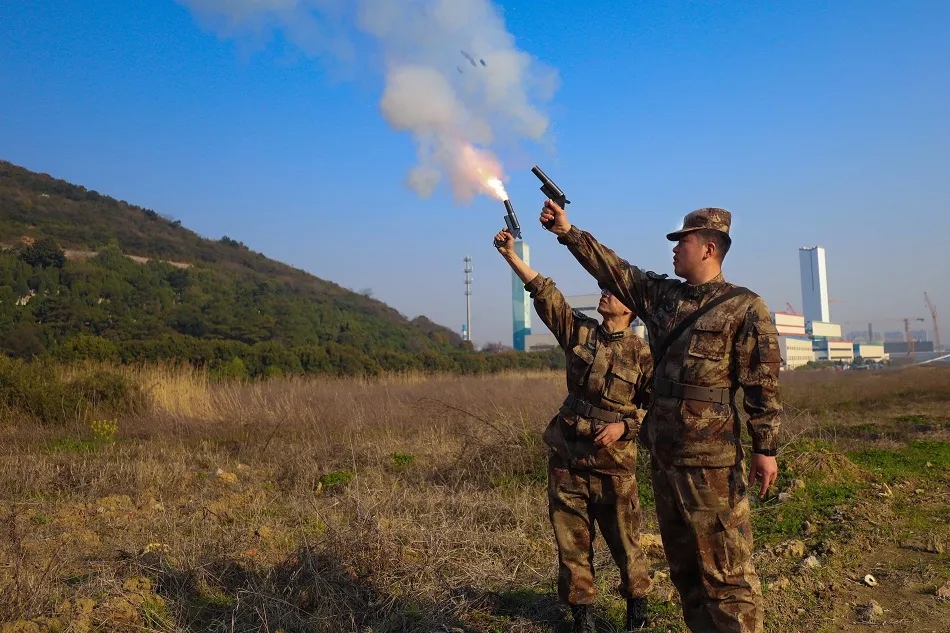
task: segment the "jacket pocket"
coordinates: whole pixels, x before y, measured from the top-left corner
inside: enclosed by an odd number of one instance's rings
[[[585,383],[594,359],[593,351],[589,349],[586,345],[581,344],[575,346],[572,350],[572,356],[568,370],[575,384],[581,385]]]
[[[718,326],[714,323],[708,323],[701,326],[698,322],[693,328],[692,336],[690,336],[688,354],[695,357],[715,361],[719,361],[726,357],[728,349],[728,334],[724,323]]]
[[[613,366],[606,376],[605,385],[601,395],[603,399],[622,405],[631,405],[636,392],[636,387],[640,374],[638,369],[630,365],[614,362]]]

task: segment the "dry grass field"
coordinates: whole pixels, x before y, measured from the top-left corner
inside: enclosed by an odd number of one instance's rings
[[[254,384],[212,383],[200,371],[155,368],[123,371],[143,392],[123,407],[63,404],[41,411],[27,403],[55,390],[52,382],[37,394],[6,398],[0,413],[0,632],[72,631],[497,632],[565,631],[566,615],[555,596],[556,556],[545,504],[545,450],[539,435],[564,394],[563,376],[553,374],[476,377],[392,377],[375,381],[279,379]],[[887,371],[787,374],[782,381],[787,407],[778,491],[754,502],[756,557],[768,604],[767,632],[950,631],[950,438],[950,370],[923,367]],[[655,631],[685,631],[656,531],[649,482],[643,468],[640,480],[646,536],[656,587],[650,599]],[[611,592],[618,579],[603,542],[598,536],[599,630],[618,631],[623,603]],[[78,380],[88,368],[62,372],[61,380]]]

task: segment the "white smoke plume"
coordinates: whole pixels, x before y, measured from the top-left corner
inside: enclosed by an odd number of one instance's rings
[[[418,162],[408,173],[407,182],[422,198],[429,197],[446,175],[457,202],[469,202],[477,192],[504,198],[502,164],[490,149],[493,144],[511,145],[518,139],[540,141],[545,137],[550,122],[540,106],[552,96],[557,84],[556,72],[517,48],[497,8],[490,0],[180,0],[224,36],[235,37],[245,34],[265,34],[278,28],[283,36],[311,57],[331,57],[340,61],[378,59],[386,82],[379,108],[392,128],[411,133],[417,146]]]

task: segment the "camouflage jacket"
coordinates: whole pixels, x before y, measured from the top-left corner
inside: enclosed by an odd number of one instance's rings
[[[632,473],[636,465],[636,440],[645,412],[650,378],[652,374],[652,358],[648,344],[629,327],[620,332],[608,333],[598,321],[571,307],[551,279],[539,275],[524,286],[533,299],[536,312],[555,336],[566,355],[566,382],[568,393],[604,410],[622,414],[626,430],[623,436],[611,446],[601,449],[594,445],[593,436],[604,422],[583,417],[564,406],[545,429],[544,439],[554,454],[561,458],[567,466],[608,474]]]
[[[782,409],[778,383],[780,355],[776,330],[765,302],[756,294],[748,293],[727,301],[703,315],[671,344],[656,370],[657,377],[687,385],[729,389],[732,393],[727,404],[681,399],[656,393],[644,423],[644,435],[652,454],[662,462],[685,466],[722,467],[734,465],[743,458],[740,420],[734,396],[737,389],[742,387],[744,408],[749,417],[747,424],[754,451],[775,455]],[[588,233],[572,227],[569,233],[559,238],[589,273],[627,305],[635,308],[646,326],[651,344],[657,345],[685,318],[705,303],[735,288],[720,275],[705,284],[695,286],[633,266],[599,243]]]

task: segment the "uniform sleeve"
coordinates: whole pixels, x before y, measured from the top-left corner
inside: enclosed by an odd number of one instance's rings
[[[649,345],[643,344],[639,353],[639,366],[640,372],[633,403],[636,407],[635,411],[625,419],[626,429],[621,439],[631,440],[637,437],[647,413],[652,395],[653,363]]]
[[[524,286],[533,300],[537,314],[554,335],[562,349],[566,349],[571,343],[575,320],[571,306],[567,303],[563,295],[556,286],[553,280],[539,274]]]
[[[649,319],[656,301],[662,277],[646,272],[622,259],[612,250],[602,245],[588,233],[573,226],[567,234],[558,237],[558,241],[565,245],[583,267],[600,283],[628,307],[635,308],[641,319]]]
[[[736,340],[736,354],[738,381],[744,392],[744,408],[749,417],[747,425],[753,444],[753,452],[775,456],[777,449],[782,406],[778,381],[781,359],[777,332],[765,303],[761,298],[756,298],[748,310]]]

